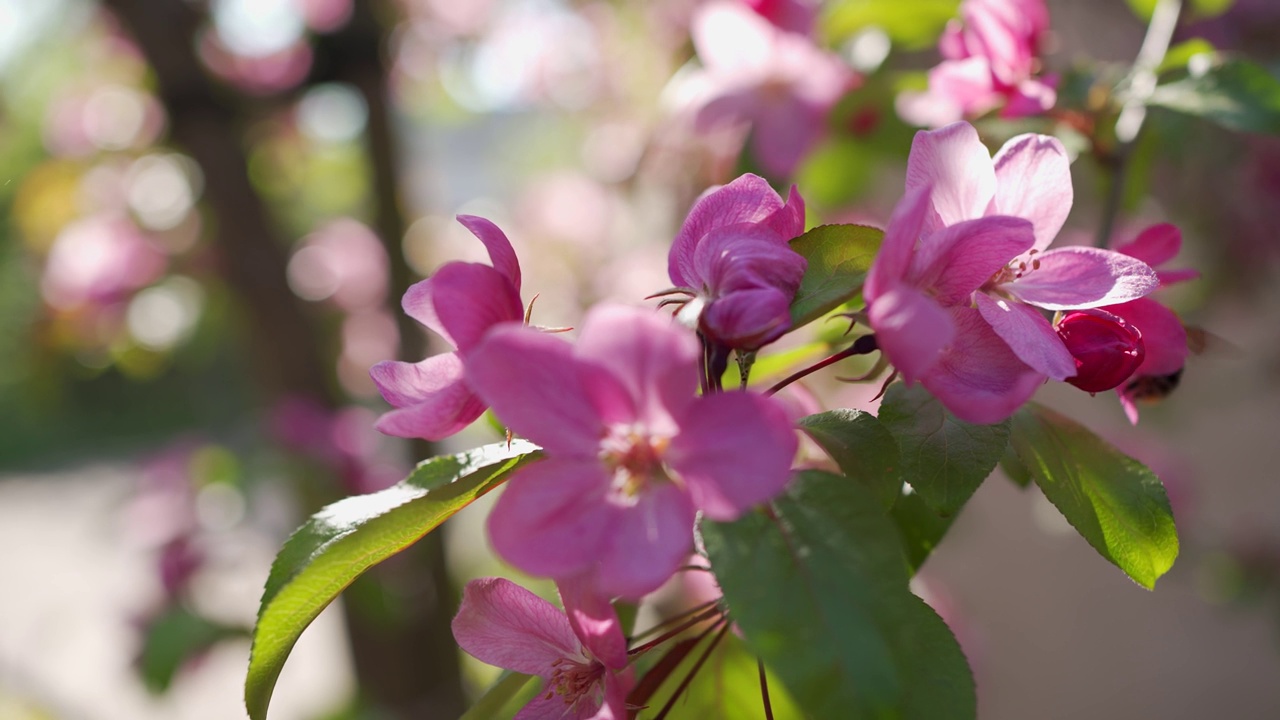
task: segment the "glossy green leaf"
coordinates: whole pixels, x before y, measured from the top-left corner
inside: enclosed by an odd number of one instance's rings
[[[262,596],[245,687],[246,706],[252,720],[264,720],[274,685],[292,647],[306,627],[347,586],[369,568],[408,547],[477,498],[497,487],[517,468],[539,456],[537,447],[523,441],[490,445],[457,455],[432,458],[420,464],[405,480],[385,490],[367,495],[350,497],[327,506],[313,516],[287,540],[273,564]]]
[[[791,242],[791,248],[806,258],[808,265],[791,308],[792,328],[798,328],[832,311],[860,292],[865,276],[879,249],[884,231],[867,226],[849,224],[821,225],[812,229]]]
[[[488,689],[483,696],[462,715],[458,720],[488,720],[505,715],[502,711],[513,699],[522,693],[531,681],[538,680],[536,676],[506,671]]]
[[[1195,74],[1158,86],[1147,101],[1150,105],[1162,107],[1209,120],[1230,129],[1249,132],[1280,134],[1280,80],[1263,67],[1243,60],[1227,60]]]
[[[1102,555],[1147,589],[1152,589],[1157,579],[1170,569],[1178,553],[1179,545],[1170,505],[1160,480],[1144,465],[1122,453],[1073,420],[1034,403],[1013,416],[1012,444],[1017,454],[1047,498],[1060,510],[1071,525]]]
[[[802,418],[798,424],[799,428],[829,454],[843,474],[864,484],[887,511],[893,505],[902,492],[902,479],[898,448],[894,438],[880,423],[876,417],[866,412],[848,409],[839,409]]]
[[[941,514],[948,515],[958,511],[996,466],[1008,443],[1009,425],[1007,421],[992,425],[975,425],[959,420],[920,385],[909,387],[899,382],[889,388],[880,407],[879,421],[893,434],[898,443],[902,459],[903,477],[928,504]]]
[[[959,0],[838,0],[830,4],[823,18],[824,33],[831,39],[842,40],[869,28],[877,28],[885,32],[894,43],[910,49],[923,49],[935,43],[948,21],[958,15]]]
[[[945,535],[954,521],[955,515],[942,516],[934,510],[917,494],[913,492],[901,497],[892,508],[890,517],[899,531],[910,569],[914,572],[920,568]]]
[[[702,522],[702,539],[733,619],[743,631],[748,644],[785,683],[799,706],[811,717],[932,719],[973,718],[977,710],[971,674],[953,637],[940,620],[907,590],[908,570],[896,530],[868,490],[847,478],[815,470],[800,473],[785,494],[773,502],[770,513],[753,512],[733,523]]]

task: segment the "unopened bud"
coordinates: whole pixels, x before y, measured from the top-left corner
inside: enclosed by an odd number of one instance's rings
[[[1145,350],[1140,331],[1117,316],[1098,310],[1068,312],[1058,323],[1057,332],[1076,362],[1077,374],[1065,381],[1083,390],[1094,393],[1115,388],[1129,378],[1143,362]]]

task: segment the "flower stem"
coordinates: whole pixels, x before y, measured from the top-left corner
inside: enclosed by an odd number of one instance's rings
[[[859,337],[851,346],[791,375],[770,388],[765,394],[772,396],[788,385],[810,374],[846,358],[858,355],[868,354],[878,349],[874,334]]]
[[[719,632],[715,635],[695,662],[690,671],[677,687],[667,702],[653,720],[663,720],[674,706],[676,702],[691,683],[694,678],[731,626],[727,619],[723,617],[717,623],[720,627]]]
[[[644,644],[627,651],[629,656],[638,656],[662,644],[693,626],[719,615],[723,621],[723,611],[718,607],[713,607],[696,615],[681,623],[674,628],[663,633],[658,637]]]
[[[769,694],[765,667],[762,660],[757,658],[762,700],[766,720],[774,720]]]

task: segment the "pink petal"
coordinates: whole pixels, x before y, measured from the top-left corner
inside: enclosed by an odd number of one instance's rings
[[[566,614],[575,633],[594,658],[609,668],[618,669],[626,667],[628,663],[626,643],[619,619],[608,598],[598,594],[586,575],[580,575],[557,583]]]
[[[952,224],[922,238],[911,264],[908,281],[912,286],[928,290],[938,302],[944,306],[966,302],[969,295],[988,281],[1011,260],[1030,247],[1034,239],[1031,224],[1024,219],[997,215]]]
[[[931,185],[908,189],[895,207],[886,230],[877,256],[869,270],[863,289],[864,298],[869,303],[899,283],[905,280],[930,207]]]
[[[698,246],[694,256],[696,278],[701,284],[716,293],[768,284],[790,294],[795,294],[807,266],[805,258],[792,250],[784,238],[763,224],[741,223],[714,228],[707,233]]]
[[[775,497],[788,482],[798,442],[794,428],[784,407],[773,399],[742,390],[700,397],[682,420],[681,432],[672,442],[667,455],[668,462],[684,481],[692,497],[693,504],[709,518],[719,521],[734,520],[750,507]]]
[[[697,11],[691,24],[690,33],[701,63],[709,69],[740,77],[762,76],[768,72],[768,62],[773,52],[774,36],[778,33],[767,21],[740,4],[732,2],[712,2],[704,5]]]
[[[1060,141],[1050,136],[1025,133],[1011,139],[999,150],[994,159],[997,186],[991,209],[992,213],[1020,217],[1031,221],[1035,229],[1035,249],[1042,252],[1052,243],[1071,210],[1073,198],[1069,158]]]
[[[462,649],[483,662],[522,673],[546,677],[550,675],[557,659],[582,657],[582,647],[566,616],[552,605],[521,586],[503,578],[482,578],[466,583],[460,609],[451,624],[454,637]]]
[[[1086,309],[1128,301],[1148,294],[1158,286],[1159,280],[1154,270],[1139,260],[1117,252],[1096,248],[1072,246],[1052,250],[1034,257],[1040,267],[1029,267],[1022,277],[1000,287],[1023,301],[1049,310]]]
[[[487,406],[464,382],[461,361],[455,352],[432,357],[415,364],[393,361],[378,363],[369,371],[382,396],[397,409],[382,415],[375,425],[380,432],[398,437],[440,440],[459,432],[482,415]]]
[[[518,294],[521,287],[521,272],[518,260],[509,239],[492,221],[481,217],[468,215],[458,215],[457,220],[463,225],[485,245],[494,268],[508,279]]]
[[[795,96],[766,96],[757,107],[752,130],[752,149],[764,170],[773,177],[790,177],[819,140],[825,128],[826,108],[810,104]]]
[[[955,339],[942,354],[930,373],[921,379],[922,384],[959,418],[968,422],[982,424],[999,422],[1007,418],[1027,401],[1046,378],[1022,362],[974,308],[956,307],[950,311],[956,330]]]
[[[805,203],[794,183],[789,191],[787,200],[783,207],[766,218],[764,224],[789,241],[798,237],[805,232],[806,210]]]
[[[1148,227],[1141,231],[1132,241],[1116,246],[1114,250],[1138,259],[1153,267],[1156,267],[1172,260],[1180,251],[1182,240],[1180,229],[1175,225],[1168,223],[1160,223]]]
[[[692,548],[692,535],[695,513],[688,494],[673,483],[660,480],[639,491],[629,507],[614,506],[607,532],[607,540],[597,546],[598,562],[595,567],[595,585],[602,593],[635,601],[663,585],[686,560]]]
[[[944,61],[929,71],[929,94],[941,100],[942,107],[947,108],[953,106],[959,108],[961,115],[973,117],[982,115],[998,106],[1003,98],[993,84],[991,66],[986,57],[971,57],[967,59]],[[989,163],[990,155],[985,158]]]
[[[619,673],[607,673],[604,678],[605,690],[605,702],[598,720],[623,720],[628,717],[626,698],[635,684],[634,671],[629,667],[626,671]]]
[[[726,185],[709,191],[694,203],[673,244],[669,261],[669,271],[672,281],[678,285],[691,286],[695,278],[693,257],[697,246],[711,229],[740,223],[758,223],[772,216],[783,207],[782,199],[763,178],[752,174],[745,174]]]
[[[516,432],[556,454],[594,459],[605,429],[590,386],[596,384],[597,378],[589,378],[573,357],[573,349],[567,342],[532,329],[512,324],[497,327],[467,357],[465,366],[467,382],[478,395],[492,406],[498,417]]]
[[[772,342],[783,335],[791,327],[790,305],[791,297],[772,287],[763,287],[755,289],[734,291],[714,300],[703,309],[699,326],[710,339],[726,347],[741,349],[757,349]]]
[[[465,353],[477,344],[489,329],[500,323],[510,322],[519,323],[523,321],[523,310],[518,293],[507,277],[488,266],[475,263],[452,262],[445,265],[426,281],[430,295],[429,306],[434,309],[442,326],[461,352]]]
[[[1161,287],[1200,278],[1201,274],[1198,270],[1190,269],[1179,269],[1177,270],[1158,270],[1157,273]]]
[[[530,575],[555,578],[571,578],[592,568],[601,555],[601,545],[616,532],[619,510],[608,502],[609,480],[606,469],[596,460],[568,460],[550,457],[518,470],[506,484],[506,489],[495,505],[488,519],[488,530],[494,550],[511,565]]]
[[[938,359],[940,352],[953,340],[955,329],[950,314],[931,298],[913,289],[903,285],[881,295],[868,308],[870,324],[875,331],[879,348],[909,383],[913,382],[926,374]]]
[[[457,343],[449,334],[439,319],[432,300],[433,279],[429,278],[411,285],[407,290],[402,298],[402,308],[406,314],[440,336],[453,347],[457,348]]]
[[[625,405],[606,392],[594,393],[599,414],[613,422],[643,422],[651,433],[668,434],[675,431],[674,415],[681,413],[693,399],[698,387],[698,366],[701,356],[701,348],[693,332],[673,324],[668,317],[647,309],[613,305],[595,307],[586,316],[575,352],[576,357],[608,369],[612,382],[625,390],[628,399]],[[601,378],[598,384],[607,389],[611,380]]]
[[[932,204],[943,226],[984,216],[990,202],[996,191],[996,179],[989,152],[980,140],[975,129],[967,123],[959,122],[934,131],[921,131],[915,135],[908,161],[906,189],[932,185]]]
[[[1130,421],[1131,425],[1137,425],[1140,418],[1139,411],[1135,401],[1127,392],[1126,385],[1122,385],[1116,389],[1117,395],[1128,420]]]
[[[977,307],[983,317],[1021,360],[1033,369],[1054,379],[1061,381],[1076,374],[1076,364],[1074,358],[1048,320],[1036,308],[1020,303],[994,298],[984,293],[976,293]]]
[[[1105,310],[1122,318],[1141,332],[1145,349],[1144,361],[1135,372],[1134,376],[1164,376],[1172,374],[1183,368],[1189,353],[1186,330],[1176,313],[1151,298],[1141,298],[1130,302],[1104,307]]]
[[[1056,77],[1046,76],[1040,79],[1029,78],[1021,82],[1008,94],[1005,105],[1000,112],[1000,118],[1011,119],[1040,115],[1051,109],[1056,103]]]

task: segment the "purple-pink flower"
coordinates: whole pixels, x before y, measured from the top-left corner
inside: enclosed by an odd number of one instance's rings
[[[723,126],[750,123],[752,128],[752,149],[761,166],[770,174],[787,178],[822,137],[829,111],[844,94],[857,85],[858,77],[838,56],[818,47],[808,35],[784,30],[742,4],[723,0],[715,0],[699,7],[692,22],[692,38],[703,68],[687,78],[692,94],[696,96],[696,129],[704,131]]]
[[[545,448],[546,458],[515,473],[488,520],[490,536],[496,552],[521,571],[562,581],[578,578],[600,596],[636,599],[660,587],[684,562],[692,546],[692,529],[697,511],[714,520],[731,520],[778,493],[787,482],[798,441],[783,406],[771,398],[741,390],[697,397],[700,346],[693,334],[652,311],[618,306],[598,306],[587,315],[577,345],[515,324],[495,328],[466,360],[467,381],[512,430]]]
[[[463,359],[492,328],[509,323],[519,325],[523,319],[520,291],[521,276],[519,264],[509,240],[495,224],[483,218],[461,214],[457,219],[485,245],[494,266],[462,262],[446,263],[433,276],[410,287],[402,299],[403,311],[454,345],[456,351],[431,357],[416,363],[385,361],[374,365],[369,372],[383,398],[396,408],[380,417],[376,428],[389,435],[439,440],[458,432],[482,415],[487,406],[468,386],[463,373]]]
[[[919,381],[958,416],[973,423],[1001,421],[1028,399],[1045,376],[1063,381],[1077,372],[1074,359],[1041,311],[1096,308],[1141,297],[1157,287],[1156,273],[1143,262],[1121,253],[1086,247],[1067,247],[1046,251],[1070,211],[1072,196],[1068,159],[1059,141],[1044,135],[1024,135],[1013,138],[991,159],[971,125],[960,122],[939,130],[917,133],[908,162],[906,194],[895,211],[864,288],[870,322],[876,332],[878,345],[908,382]]]
[[[728,348],[755,349],[773,341],[790,329],[790,307],[808,262],[788,246],[790,241],[804,232],[804,202],[793,185],[786,203],[762,178],[747,173],[727,185],[708,191],[694,204],[675,239],[669,255],[668,269],[672,282],[690,296],[677,315],[683,323],[696,328],[712,343]]]
[[[1013,118],[1039,114],[1053,107],[1056,101],[1055,77],[1038,78],[1040,42],[1048,27],[1048,13],[1043,0],[965,0],[961,7],[962,22],[952,21],[939,41],[939,48],[944,60],[930,71],[928,92],[901,94],[897,108],[904,119],[918,125],[937,127],[965,118],[972,118],[1000,108],[1002,117]]]
[[[566,613],[513,582],[499,578],[482,578],[467,583],[457,616],[452,621],[452,632],[461,648],[484,663],[543,678],[544,690],[515,716],[516,720],[622,720],[627,717],[625,697],[634,684],[620,623],[608,603],[589,596],[580,596],[571,588],[561,587]]]
[[[1137,424],[1139,414],[1136,401],[1144,399],[1144,390],[1151,381],[1173,377],[1181,373],[1189,352],[1187,331],[1176,313],[1156,300],[1145,297],[1101,308],[1122,318],[1141,332],[1146,350],[1143,362],[1135,371],[1130,381],[1116,389],[1130,423]],[[1148,227],[1130,242],[1116,246],[1116,251],[1138,259],[1154,267],[1166,264],[1177,255],[1181,247],[1181,231],[1173,224],[1163,223]],[[1199,277],[1199,272],[1191,269],[1176,270],[1157,270],[1160,288]]]

